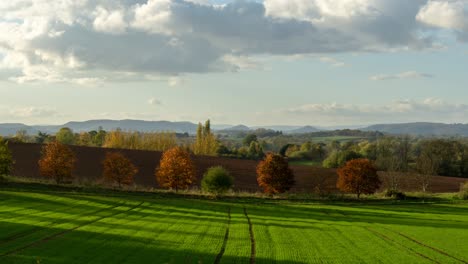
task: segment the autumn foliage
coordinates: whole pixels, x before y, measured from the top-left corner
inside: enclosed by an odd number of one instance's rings
[[[158,182],[161,187],[166,188],[173,189],[177,191],[180,189],[186,189],[190,187],[194,182],[196,178],[196,173],[194,164],[190,157],[190,153],[180,147],[175,147],[164,152],[160,162],[160,167],[156,171],[156,178]]]
[[[268,154],[263,161],[261,161],[257,167],[257,181],[260,187],[262,187],[266,193],[273,194],[282,193],[287,191],[293,186],[294,182],[294,176],[292,171],[289,167],[288,162],[282,156],[274,154]]]
[[[38,161],[40,173],[42,176],[54,179],[58,183],[63,183],[72,179],[72,173],[76,160],[75,155],[71,149],[67,146],[59,142],[55,141],[44,146],[42,150],[42,154],[41,159]]]
[[[132,162],[121,153],[117,152],[108,152],[103,163],[103,173],[104,179],[118,184],[119,188],[121,188],[121,185],[128,185],[132,184],[134,180],[134,176],[137,174],[138,170]]]
[[[381,183],[379,179],[377,174],[377,170],[374,166],[372,162],[367,159],[356,159],[347,162],[346,165],[339,169],[338,170],[338,176],[337,186],[341,191],[353,193],[359,198],[361,194],[373,194],[380,187]]]

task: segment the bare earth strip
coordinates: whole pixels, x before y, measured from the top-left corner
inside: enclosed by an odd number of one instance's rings
[[[244,206],[244,213],[248,221],[249,226],[249,230],[251,242],[251,251],[250,264],[255,264],[256,248],[256,244],[254,236],[253,227],[253,226],[247,212],[247,210]]]
[[[228,208],[228,219],[226,231],[223,243],[221,249],[214,262],[215,264],[219,264],[223,255],[225,251],[226,247],[229,237],[229,233],[231,218],[231,208]]]

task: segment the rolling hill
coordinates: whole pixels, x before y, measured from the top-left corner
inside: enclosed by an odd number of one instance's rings
[[[410,135],[431,136],[468,136],[468,124],[451,124],[437,123],[419,122],[414,123],[388,124],[373,125],[362,129],[364,131],[378,131],[389,134],[406,134]]]

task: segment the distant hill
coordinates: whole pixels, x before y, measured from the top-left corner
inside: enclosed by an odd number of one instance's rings
[[[303,134],[316,132],[323,131],[321,130],[311,126],[305,126],[303,127],[291,130],[283,131],[287,134]]]
[[[367,131],[378,131],[389,134],[406,134],[411,135],[434,136],[468,136],[468,124],[450,124],[438,123],[419,122],[415,123],[389,124],[385,124],[373,125],[360,130]]]
[[[187,122],[152,121],[132,120],[88,120],[90,121],[76,122],[71,122],[61,125],[53,125],[49,126],[45,125],[39,126],[29,126],[22,124],[0,124],[0,135],[8,136],[9,135],[13,135],[20,130],[26,130],[30,134],[37,134],[39,131],[53,134],[57,132],[60,128],[65,127],[71,128],[75,132],[79,132],[95,130],[101,128],[108,131],[117,129],[119,128],[123,130],[144,132],[165,131],[170,131],[178,133],[187,133],[194,134],[196,133],[197,125],[193,123]]]
[[[252,129],[244,125],[238,125],[236,126],[235,126],[221,130],[220,132],[244,132],[249,131]]]
[[[18,131],[23,130],[27,132],[29,134],[35,134],[39,131],[33,127],[18,123],[3,123],[5,124],[0,124],[0,135],[6,136],[11,135],[15,135]]]

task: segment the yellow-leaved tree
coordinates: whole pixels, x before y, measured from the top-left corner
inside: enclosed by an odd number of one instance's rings
[[[40,174],[45,177],[51,178],[55,180],[57,184],[66,182],[71,181],[72,177],[72,173],[76,160],[75,154],[73,152],[69,147],[57,141],[50,143],[45,145],[42,150],[42,154],[41,158],[38,163],[39,165]]]
[[[201,123],[198,124],[196,140],[192,147],[193,152],[197,155],[204,155],[213,156],[217,155],[217,151],[219,144],[215,136],[212,132],[211,129],[210,120],[207,120],[203,126]]]
[[[164,152],[161,159],[160,163],[160,167],[156,169],[156,178],[160,186],[164,188],[173,189],[177,192],[180,189],[187,189],[195,182],[196,178],[196,173],[195,166],[190,156],[190,153],[184,149],[180,147],[174,147]]]

